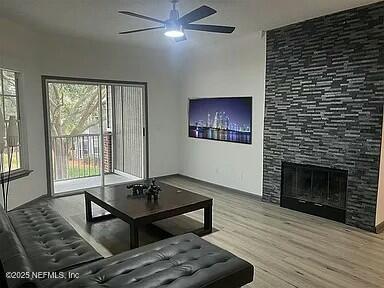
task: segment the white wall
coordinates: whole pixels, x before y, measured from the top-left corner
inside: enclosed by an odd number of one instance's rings
[[[166,51],[159,49],[147,49],[117,45],[107,43],[88,41],[83,39],[55,36],[45,37],[44,43],[45,49],[42,58],[43,73],[47,75],[78,77],[114,80],[124,80],[144,82],[148,82],[148,105],[150,176],[160,176],[178,173],[178,161],[179,121],[177,99],[172,61],[169,60],[170,54]]]
[[[208,47],[204,46],[189,53],[188,57],[184,62],[185,67],[180,80],[181,85],[179,94],[182,99],[180,108],[182,112],[182,137],[180,155],[180,173],[184,175],[262,196],[262,170],[264,99],[265,57],[265,39],[256,33],[246,38],[232,40],[226,39],[218,40],[215,44]],[[228,96],[253,96],[252,145],[238,144],[191,138],[188,137],[188,98],[215,97],[225,97]]]
[[[45,169],[43,119],[41,89],[41,70],[39,58],[39,50],[41,39],[39,35],[24,27],[0,18],[0,67],[12,69],[22,72],[20,84],[20,105],[24,110],[22,122],[28,134],[23,137],[27,139],[28,145],[29,167],[35,171],[28,177],[11,182],[9,206],[11,208],[35,198],[46,193],[46,176]]]
[[[10,208],[20,205],[37,197],[47,192],[45,156],[41,80],[41,75],[50,75],[94,78],[116,80],[127,80],[148,82],[149,133],[149,144],[150,176],[158,176],[178,173],[179,135],[180,129],[177,98],[174,78],[172,72],[172,61],[168,61],[169,54],[165,51],[157,49],[151,50],[108,43],[93,42],[81,39],[50,35],[43,33],[32,32],[31,28],[22,26],[0,17],[0,66],[6,68],[13,69],[21,72],[22,78],[21,84],[22,88],[21,103],[25,118],[24,124],[28,134],[26,138],[28,144],[30,169],[34,171],[30,176],[12,182],[10,194]]]

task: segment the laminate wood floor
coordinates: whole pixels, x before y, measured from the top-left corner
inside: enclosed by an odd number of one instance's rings
[[[319,287],[378,288],[384,288],[384,234],[377,235],[339,223],[306,214],[285,209],[272,204],[262,202],[252,197],[180,176],[171,176],[160,181],[204,195],[214,198],[213,221],[213,226],[219,230],[203,238],[208,241],[230,251],[253,264],[255,268],[255,280],[246,287],[290,288],[294,287],[305,288]],[[50,200],[51,204],[105,257],[128,249],[127,241],[129,233],[129,225],[118,219],[94,225],[85,224],[82,197],[78,195]],[[157,232],[143,240],[146,244],[165,237]],[[203,221],[203,212],[197,211],[187,215],[195,220]]]

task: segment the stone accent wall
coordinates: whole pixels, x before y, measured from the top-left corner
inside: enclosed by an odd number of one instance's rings
[[[376,201],[378,186],[378,178],[382,120],[384,99],[384,2],[362,7],[284,27],[267,32],[267,57],[264,136],[263,200],[279,204],[280,199],[281,163],[285,161],[303,164],[311,164],[348,170],[348,186],[346,223],[367,230],[373,230],[375,223]]]

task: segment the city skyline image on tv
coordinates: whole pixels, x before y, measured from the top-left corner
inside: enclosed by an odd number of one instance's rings
[[[222,141],[251,144],[252,124],[252,97],[228,97],[224,98],[209,98],[189,99],[189,137]]]

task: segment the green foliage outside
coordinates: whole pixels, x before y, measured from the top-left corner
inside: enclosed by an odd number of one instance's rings
[[[103,106],[105,106],[106,86],[81,84],[63,83],[49,83],[48,86],[49,91],[51,132],[51,138],[60,137],[58,142],[52,141],[53,145],[52,149],[54,154],[54,158],[57,159],[54,169],[55,175],[55,179],[66,179],[84,177],[98,175],[99,171],[98,163],[90,163],[86,160],[77,159],[71,160],[72,156],[71,150],[74,142],[76,142],[76,138],[71,138],[85,133],[89,128],[95,127],[96,132],[100,119],[99,102],[100,92],[103,100]],[[80,150],[77,153],[83,154]],[[77,165],[79,161],[82,165]],[[78,147],[74,149],[82,149]],[[72,161],[76,162],[75,165]]]
[[[92,166],[90,167],[85,168],[83,167],[69,167],[68,170],[68,177],[71,178],[77,178],[84,177],[95,176],[100,175],[100,171],[99,171],[98,167]]]
[[[92,126],[98,125],[99,121],[99,102],[100,86],[98,85],[72,84],[62,83],[49,83],[48,87],[49,91],[50,106],[51,136],[59,136],[68,135],[70,136],[79,135]],[[105,87],[101,92],[105,95]]]

